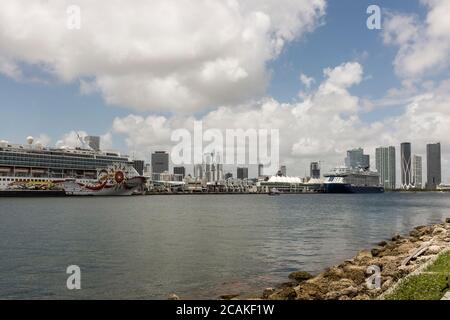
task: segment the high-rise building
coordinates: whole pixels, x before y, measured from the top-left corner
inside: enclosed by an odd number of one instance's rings
[[[318,162],[312,162],[310,165],[310,177],[313,179],[320,179],[321,175],[320,170],[320,166]]]
[[[177,167],[174,167],[173,170],[174,175],[177,175],[182,176],[183,180],[185,177],[185,167],[181,166]]]
[[[412,172],[411,151],[411,143],[407,142],[403,143],[401,143],[401,184],[402,188],[410,188],[412,185]]]
[[[417,155],[413,155],[412,172],[412,184],[415,188],[420,189],[422,189],[423,185],[422,180],[422,157]]]
[[[244,180],[244,179],[248,179],[248,168],[244,167],[238,167],[237,170],[237,179]]]
[[[221,162],[220,154],[213,152],[212,153],[208,153],[203,156],[203,163],[202,167],[203,171],[203,175],[205,178],[207,182],[217,182],[224,179],[223,170],[223,165]]]
[[[134,160],[133,162],[133,166],[136,171],[142,176],[144,173],[144,161],[142,160]]]
[[[396,160],[395,147],[392,146],[388,147],[382,147],[376,148],[376,168],[379,174],[380,179],[380,183],[386,189],[392,190],[396,188]]]
[[[435,190],[441,183],[441,146],[439,142],[435,144],[427,144],[427,182],[426,187],[430,190]]]
[[[357,149],[348,150],[347,152],[347,156],[345,160],[345,165],[350,168],[354,169],[358,169],[369,170],[370,168],[370,156],[364,154],[364,150],[361,148],[355,148]]]
[[[281,175],[284,177],[288,176],[287,175],[287,169],[285,165],[284,165],[280,167]]]
[[[263,164],[259,164],[258,167],[258,177],[262,177],[263,175],[264,166]]]
[[[151,158],[152,168],[152,173],[159,173],[168,172],[169,170],[169,155],[167,152],[163,151],[157,151],[152,154]]]
[[[93,150],[96,151],[100,151],[100,137],[98,136],[86,136],[84,139],[85,143]]]
[[[194,177],[198,179],[203,179],[204,176],[203,171],[203,165],[201,164],[197,164],[195,165],[194,166]]]

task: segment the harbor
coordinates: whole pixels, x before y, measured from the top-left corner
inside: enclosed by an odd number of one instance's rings
[[[232,195],[178,196],[162,195],[129,197],[25,198],[1,198],[0,225],[2,259],[0,267],[3,276],[0,281],[2,299],[167,299],[173,292],[183,299],[217,299],[225,295],[237,295],[242,299],[261,296],[265,288],[273,288],[290,281],[288,277],[292,272],[303,271],[315,276],[329,268],[355,256],[362,250],[372,250],[383,240],[390,240],[396,233],[405,237],[417,226],[439,224],[449,217],[450,197],[445,193],[387,193],[381,194],[329,194],[322,196],[316,194],[271,196],[265,195]],[[69,291],[66,287],[66,267],[73,264],[80,266],[82,274],[82,291]]]

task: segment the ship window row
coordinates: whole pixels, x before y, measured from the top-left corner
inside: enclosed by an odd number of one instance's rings
[[[47,181],[48,180],[38,179],[29,179],[11,178],[0,178],[0,181],[7,182],[31,182],[42,183]]]
[[[27,166],[34,167],[32,166],[41,167],[62,167],[67,168],[80,166],[85,167],[89,167],[106,166],[112,163],[111,161],[94,161],[90,162],[74,161],[69,162],[65,161],[66,162],[52,161],[42,161],[16,160],[12,161],[8,160],[6,161],[0,159],[0,164],[4,165],[17,166]]]
[[[23,153],[12,153],[0,152],[0,158],[5,158],[17,157],[21,158],[40,159],[59,159],[67,161],[73,159],[78,159],[83,161],[90,160],[96,160],[117,161],[128,161],[128,158],[121,157],[105,156],[98,156],[94,157],[92,156],[72,155],[68,154],[62,155],[37,154]]]

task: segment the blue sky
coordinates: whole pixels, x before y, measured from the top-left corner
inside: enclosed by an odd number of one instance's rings
[[[290,102],[295,99],[301,86],[299,76],[301,72],[320,80],[323,76],[323,69],[347,61],[356,60],[362,62],[366,75],[372,76],[351,90],[356,94],[375,98],[383,96],[388,88],[399,86],[399,80],[395,75],[392,65],[396,52],[395,48],[386,47],[382,42],[380,32],[366,29],[366,8],[374,1],[334,0],[328,2],[327,13],[323,20],[324,24],[306,36],[287,45],[280,56],[268,65],[273,74],[266,94],[284,102]],[[2,113],[8,120],[1,126],[0,137],[11,141],[20,142],[29,134],[38,135],[43,131],[55,140],[70,130],[83,130],[92,134],[101,134],[108,131],[114,118],[124,116],[130,113],[128,109],[106,104],[100,94],[90,95],[81,95],[78,80],[71,83],[60,83],[53,81],[49,84],[18,82],[5,76],[0,76],[0,98],[2,102]],[[425,15],[424,7],[419,5],[418,1],[405,0],[387,1],[376,1],[383,9]],[[367,114],[364,118],[368,121],[381,118],[398,111],[386,109],[378,112]],[[117,147],[124,147],[116,138]],[[361,58],[367,53],[367,57]]]
[[[325,159],[331,164],[339,164],[346,149],[362,146],[373,156],[375,147],[382,145],[397,145],[406,140],[413,142],[413,152],[423,155],[427,142],[443,141],[443,164],[450,164],[445,145],[450,119],[446,105],[447,80],[450,62],[450,32],[447,24],[448,2],[423,0],[318,0],[314,2],[303,0],[241,0],[238,7],[229,2],[211,1],[212,8],[199,1],[138,1],[131,7],[117,8],[104,1],[73,0],[81,8],[83,25],[80,31],[69,31],[60,27],[66,23],[65,8],[69,1],[50,0],[35,11],[23,0],[8,2],[0,16],[0,30],[19,30],[0,37],[0,94],[3,123],[0,129],[0,139],[21,143],[29,135],[49,135],[52,146],[72,129],[95,135],[112,134],[113,148],[131,153],[140,149],[145,157],[156,148],[170,148],[170,133],[192,116],[203,120],[209,127],[246,126],[267,116],[267,97],[271,97],[276,106],[270,126],[280,126],[283,145],[280,155],[288,165],[298,167],[296,174],[302,174],[310,161]],[[383,30],[368,30],[366,8],[374,3],[382,8]],[[335,116],[338,125],[334,133],[320,129],[328,124],[327,116]],[[300,82],[300,73],[315,79],[309,90]],[[392,104],[382,107],[376,103],[391,98],[393,89],[398,93]],[[217,116],[216,109],[223,105],[234,117]],[[82,80],[92,92],[82,94],[80,86]],[[283,43],[281,51],[273,56],[267,52],[275,52],[279,41]],[[249,44],[240,36],[253,37]],[[28,13],[18,17],[12,14],[23,11]],[[158,10],[163,10],[168,16],[161,16]],[[264,86],[268,74],[271,80]],[[342,77],[350,77],[347,84]],[[326,67],[331,71],[324,76]],[[433,19],[427,20],[432,11]],[[374,107],[364,108],[367,103]]]

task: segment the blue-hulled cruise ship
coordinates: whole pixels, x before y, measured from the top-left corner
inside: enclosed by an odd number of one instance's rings
[[[376,172],[352,169],[345,167],[339,167],[341,168],[336,168],[329,173],[324,175],[325,179],[323,186],[323,191],[326,193],[382,193],[385,191],[383,186],[380,185],[379,178],[379,174]]]

